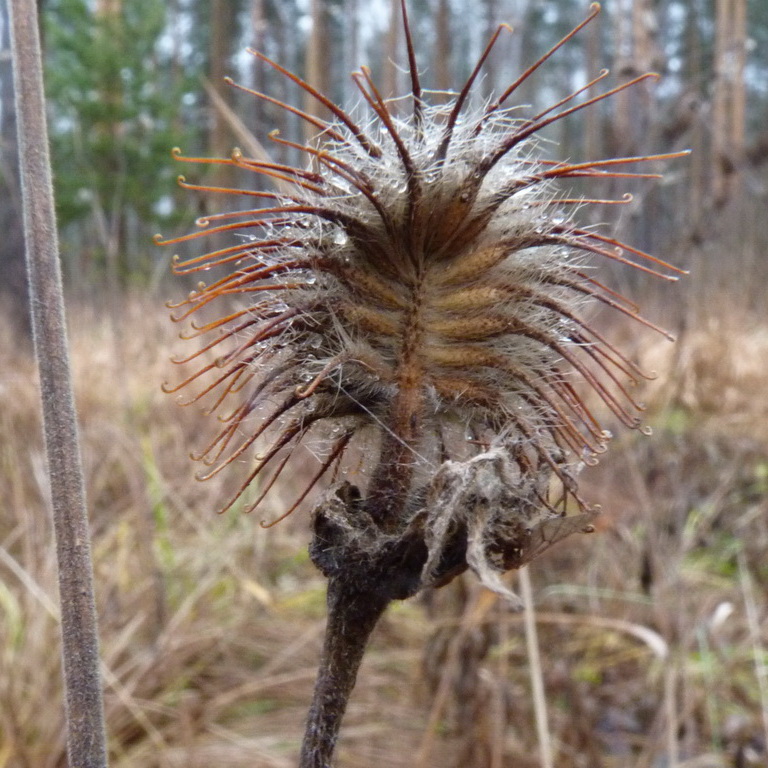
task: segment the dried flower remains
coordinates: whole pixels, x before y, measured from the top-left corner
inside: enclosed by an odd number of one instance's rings
[[[304,90],[334,116],[330,122],[241,85],[232,85],[298,116],[318,131],[316,139],[302,146],[272,132],[271,140],[302,152],[307,165],[297,167],[246,157],[236,149],[229,158],[189,158],[174,150],[179,162],[227,165],[268,181],[271,188],[221,189],[179,181],[184,188],[252,197],[254,208],[206,216],[193,233],[160,243],[171,245],[215,234],[233,236],[231,245],[174,263],[174,273],[186,276],[224,267],[227,273],[173,305],[178,323],[201,316],[211,305],[240,306],[220,317],[200,321],[182,338],[205,338],[204,347],[178,362],[193,371],[167,392],[192,391],[185,403],[205,402],[221,423],[218,433],[194,457],[207,467],[202,480],[257,454],[238,488],[222,507],[229,508],[254,484],[256,494],[243,506],[254,510],[288,473],[297,492],[278,520],[297,509],[316,485],[347,476],[360,492],[362,508],[381,532],[401,532],[421,509],[425,539],[439,538],[437,530],[472,525],[465,514],[439,519],[434,507],[455,481],[446,479],[452,465],[472,474],[480,456],[493,462],[506,487],[516,489],[505,505],[526,506],[529,536],[568,509],[590,510],[578,490],[575,470],[604,451],[609,437],[593,408],[597,401],[627,428],[639,428],[642,408],[631,387],[647,376],[590,321],[590,312],[600,305],[663,334],[634,304],[595,277],[589,262],[595,258],[620,263],[663,280],[677,280],[679,269],[591,227],[578,226],[577,215],[585,206],[629,203],[629,194],[615,201],[562,196],[558,182],[575,179],[659,178],[653,165],[685,153],[567,162],[544,158],[538,134],[549,125],[656,76],[649,73],[592,96],[607,71],[543,111],[526,117],[511,108],[518,87],[600,11],[595,3],[587,18],[523,73],[497,99],[479,109],[469,107],[471,91],[505,25],[499,26],[464,85],[450,102],[431,107],[420,82],[406,19],[411,79],[410,101],[383,99],[366,67],[352,75],[369,113],[363,125],[304,80],[255,50],[250,52]],[[518,565],[530,558],[518,549],[502,554],[497,569]],[[297,461],[300,446],[311,446],[316,462]],[[447,542],[430,546],[429,571]],[[501,526],[504,510],[489,512]]]

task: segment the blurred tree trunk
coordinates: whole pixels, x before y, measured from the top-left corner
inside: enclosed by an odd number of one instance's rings
[[[498,0],[483,0],[485,22],[483,36],[483,44],[490,40],[498,25],[502,21],[499,17],[498,6]],[[492,53],[486,62],[484,68],[485,77],[481,81],[481,85],[484,97],[489,98],[497,90],[498,84],[498,68],[496,56]]]
[[[237,27],[237,4],[230,0],[211,0],[211,11],[209,53],[210,58],[209,81],[215,91],[228,106],[232,106],[232,89],[226,86],[223,81],[224,77],[231,73],[229,69],[234,37]],[[210,154],[215,157],[229,157],[233,148],[232,143],[232,136],[223,114],[210,102],[208,145]],[[214,186],[232,186],[232,167],[216,165],[212,167],[212,182]],[[208,203],[210,210],[221,207],[221,196],[214,193]]]
[[[616,58],[614,68],[620,82],[627,82],[645,73],[659,68],[660,62],[655,43],[656,19],[650,0],[622,0],[615,7]],[[614,143],[613,152],[617,155],[629,155],[640,154],[647,145],[651,127],[655,124],[655,103],[652,83],[644,82],[617,95],[614,99]]]
[[[692,152],[690,157],[688,175],[689,205],[689,239],[692,246],[697,245],[701,236],[702,216],[707,169],[707,153],[705,149],[705,127],[700,119],[693,119],[690,142]],[[703,62],[702,40],[699,9],[694,5],[687,10],[685,35],[686,47],[686,79],[692,92],[693,99],[704,95],[702,84]]]
[[[24,243],[21,225],[22,212],[17,161],[17,134],[11,57],[4,55],[0,57],[0,232],[4,233],[0,241],[0,287],[3,303],[9,309],[12,321],[19,332],[28,338],[31,330],[27,307],[27,281],[24,257]],[[3,31],[0,47],[3,54],[10,50],[10,27],[7,4],[0,4],[0,26]]]
[[[401,61],[398,54],[400,42],[401,25],[399,0],[390,0],[389,24],[381,71],[380,81],[382,85],[382,93],[388,99],[400,93],[399,82],[400,69],[395,65]]]
[[[274,57],[284,66],[296,72],[298,46],[295,43],[296,36],[288,33],[290,29],[290,9],[287,4],[277,3],[271,7],[276,17],[270,25],[271,37],[274,41],[275,48]],[[283,135],[298,141],[303,137],[303,122],[292,118],[285,109],[269,109],[265,104],[264,111],[269,117],[265,120],[264,133],[258,132],[256,136],[263,141],[269,130],[277,129]],[[268,88],[269,94],[286,103],[296,103],[289,86],[289,82],[284,76],[271,79],[272,85]],[[283,145],[276,144],[272,147],[274,158],[279,162],[291,162],[295,159]],[[303,163],[304,157],[297,161]]]
[[[439,91],[449,91],[453,85],[452,68],[453,57],[452,53],[451,13],[449,0],[439,0],[435,20],[435,36],[433,60],[433,87]]]
[[[715,86],[713,102],[712,137],[714,159],[713,196],[716,205],[723,206],[734,192],[738,183],[739,170],[744,154],[745,109],[746,103],[744,72],[746,61],[746,32],[747,0],[717,0],[715,38]]]
[[[618,83],[626,83],[648,72],[663,70],[663,62],[656,43],[658,27],[656,13],[652,0],[622,0],[615,7],[614,17],[616,46],[614,68]],[[654,81],[645,80],[621,92],[612,98],[613,106],[612,145],[609,152],[616,156],[640,156],[652,151],[657,145],[658,127]],[[638,187],[637,191],[644,195],[629,209],[630,217],[626,230],[629,234],[627,240],[640,248],[652,249],[656,229],[662,229],[654,214],[657,198],[647,192],[647,187]],[[612,186],[612,198],[628,191],[626,181],[619,179]],[[619,279],[624,281],[636,278],[620,272]]]
[[[102,247],[105,253],[107,277],[110,295],[110,307],[114,310],[120,297],[120,256],[124,253],[125,227],[123,203],[121,192],[124,181],[125,169],[119,164],[119,154],[115,150],[109,154],[111,166],[105,171],[113,178],[112,199],[96,199],[94,203],[94,213]],[[121,124],[118,118],[120,114],[123,97],[120,79],[114,76],[112,69],[108,67],[101,85],[101,102],[110,107],[109,116],[99,128],[104,132],[109,146],[115,149],[121,145]],[[107,29],[117,29],[121,23],[122,7],[122,0],[97,0],[95,7],[95,19]],[[119,329],[120,323],[115,325]]]
[[[346,43],[345,60],[346,65],[343,74],[343,90],[345,105],[350,106],[356,101],[359,93],[350,76],[351,72],[358,70],[363,62],[361,58],[359,13],[360,15],[359,0],[348,0],[345,21],[344,39]]]
[[[603,67],[601,40],[601,16],[597,16],[585,30],[586,39],[584,48],[586,79],[589,80],[595,77]],[[601,134],[602,122],[600,118],[600,111],[596,109],[587,109],[584,115],[583,152],[586,160],[598,159],[602,150],[602,139]]]
[[[330,46],[331,42],[329,38],[326,0],[312,0],[311,11],[312,25],[306,52],[306,80],[316,89],[325,95],[329,92],[330,76],[329,78]],[[304,110],[323,119],[330,118],[328,110],[309,94],[304,95]],[[318,132],[316,128],[305,121],[304,130],[305,141],[310,141]]]
[[[252,43],[254,48],[261,52],[265,52],[265,45],[267,33],[267,19],[265,11],[265,0],[252,0],[250,14],[250,18],[253,38]],[[265,93],[265,70],[266,64],[254,56],[252,63],[253,88],[257,91]],[[266,128],[264,103],[261,99],[254,98],[252,108],[255,130],[260,135]]]

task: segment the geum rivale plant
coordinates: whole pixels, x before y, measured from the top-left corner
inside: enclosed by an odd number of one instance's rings
[[[198,387],[185,403],[205,401],[222,426],[194,457],[209,467],[199,479],[211,477],[257,449],[255,462],[224,510],[256,483],[255,510],[278,483],[295,489],[295,501],[267,526],[295,511],[319,483],[326,488],[313,508],[312,560],[329,579],[327,638],[302,753],[302,766],[329,766],[338,728],[370,632],[388,603],[443,584],[470,567],[488,586],[508,594],[499,577],[572,532],[588,530],[596,513],[578,493],[576,471],[605,450],[609,435],[593,412],[598,402],[628,428],[639,428],[641,406],[629,389],[647,376],[589,321],[590,310],[601,305],[663,334],[628,300],[596,278],[589,262],[594,256],[673,281],[680,269],[574,220],[579,207],[630,202],[561,196],[557,182],[566,179],[660,178],[656,172],[630,169],[683,154],[616,158],[574,163],[543,158],[538,133],[552,123],[656,76],[648,73],[592,97],[588,92],[607,76],[607,71],[543,111],[526,118],[508,106],[520,85],[600,11],[595,3],[587,18],[523,73],[495,101],[471,109],[470,92],[505,25],[499,26],[464,85],[450,102],[431,107],[421,86],[404,3],[403,16],[411,79],[409,102],[383,99],[366,67],[352,76],[371,115],[363,125],[304,80],[255,50],[250,52],[295,83],[334,116],[329,122],[263,93],[231,84],[300,117],[318,132],[305,146],[271,133],[272,140],[304,153],[305,168],[246,157],[236,149],[229,158],[191,158],[174,151],[180,162],[226,165],[269,179],[273,188],[222,189],[179,181],[185,188],[253,197],[255,207],[200,218],[197,232],[160,243],[177,244],[212,234],[233,236],[231,244],[206,254],[173,262],[176,274],[187,275],[224,267],[224,276],[198,288],[174,306],[176,322],[198,317],[212,304],[226,305],[224,316],[197,322],[184,338],[204,337],[208,342],[180,362],[194,371],[168,392]]]

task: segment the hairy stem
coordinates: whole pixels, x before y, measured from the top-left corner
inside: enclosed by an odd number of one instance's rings
[[[327,598],[328,614],[325,643],[301,752],[300,768],[331,768],[331,762],[342,719],[359,669],[370,634],[389,603],[389,599],[377,593],[358,590],[341,576],[329,578]]]
[[[66,699],[67,736],[69,765],[78,768],[105,768],[107,759],[89,531],[66,336],[63,296],[51,179],[36,0],[14,0],[9,5],[23,203],[26,252],[36,356],[40,372],[43,418],[58,564],[61,617],[62,653]]]

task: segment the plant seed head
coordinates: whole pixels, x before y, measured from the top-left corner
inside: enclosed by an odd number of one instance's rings
[[[254,52],[334,112],[328,123],[260,93],[256,95],[301,116],[320,131],[316,139],[303,147],[272,133],[273,141],[299,149],[307,157],[307,167],[292,167],[234,152],[230,159],[177,158],[187,163],[223,163],[272,180],[275,190],[221,190],[254,197],[253,209],[213,215],[197,222],[201,230],[168,244],[219,232],[242,236],[226,248],[174,263],[174,272],[185,275],[224,266],[226,274],[175,305],[177,322],[195,316],[210,304],[239,299],[236,310],[194,328],[192,335],[209,339],[204,349],[183,361],[200,366],[174,390],[199,387],[187,402],[205,401],[223,424],[213,440],[194,457],[209,467],[208,478],[258,447],[256,461],[226,509],[259,477],[257,507],[287,466],[306,475],[290,513],[319,481],[351,465],[377,466],[366,489],[378,518],[400,515],[446,459],[467,459],[492,444],[509,444],[521,473],[558,477],[563,490],[556,505],[543,482],[532,483],[541,506],[562,509],[570,496],[582,507],[572,468],[604,452],[609,435],[596,418],[584,384],[623,425],[637,429],[641,407],[628,388],[646,376],[588,320],[590,307],[602,305],[655,329],[630,302],[591,276],[590,258],[617,261],[663,279],[675,279],[679,269],[577,223],[575,214],[581,205],[630,202],[558,197],[558,180],[656,175],[630,169],[674,155],[569,163],[544,158],[537,135],[546,126],[652,75],[580,101],[581,90],[538,114],[525,118],[505,105],[517,86],[597,13],[591,16],[530,68],[500,99],[477,111],[467,106],[469,92],[484,60],[503,28],[495,34],[473,74],[451,103],[429,108],[412,69],[411,114],[402,115],[402,101],[383,100],[366,68],[353,75],[372,117],[364,127],[295,75]],[[316,460],[308,471],[297,459],[299,446],[314,446]]]

